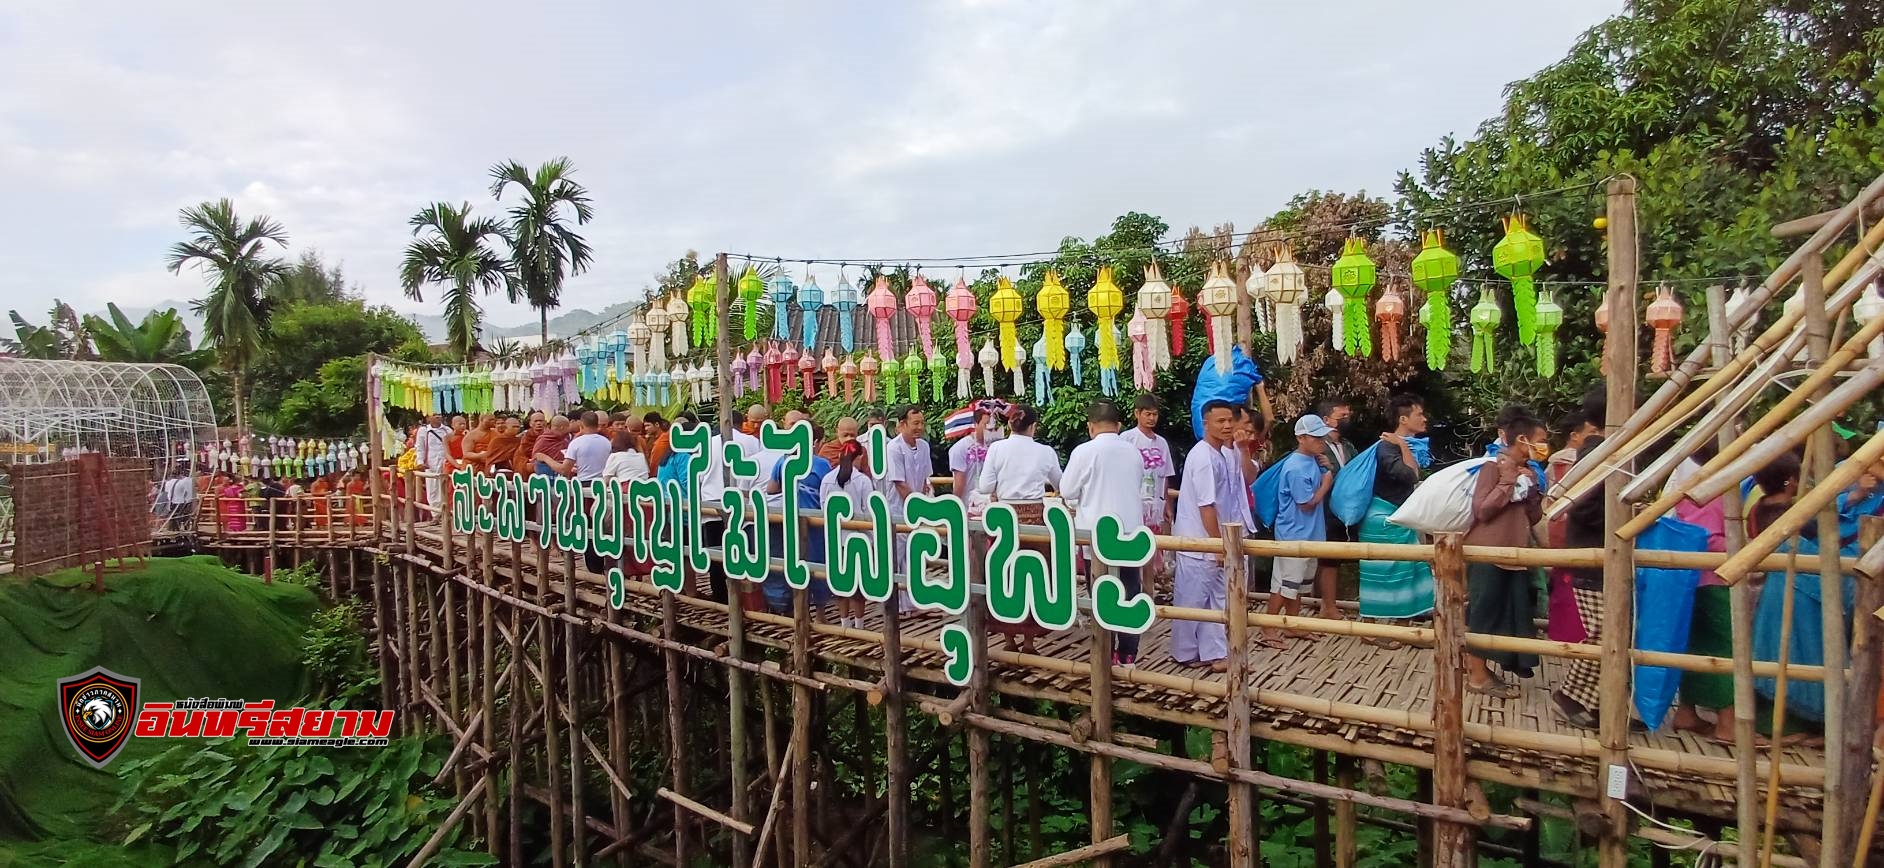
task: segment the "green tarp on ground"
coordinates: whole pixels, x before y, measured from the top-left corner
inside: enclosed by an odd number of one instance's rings
[[[122,792],[117,773],[131,760],[155,755],[176,741],[133,737],[104,770],[95,770],[77,754],[64,731],[57,706],[57,680],[100,666],[141,681],[139,701],[209,698],[292,701],[306,695],[310,686],[301,661],[303,636],[319,603],[308,589],[285,584],[270,585],[228,568],[211,556],[150,560],[148,569],[105,576],[106,594],[93,593],[91,575],[69,570],[34,580],[0,579],[0,865],[38,863],[29,853],[57,852],[57,846],[32,846],[26,842],[78,841],[112,831],[98,823]]]

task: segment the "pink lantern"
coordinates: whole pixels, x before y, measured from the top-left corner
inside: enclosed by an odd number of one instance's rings
[[[1142,309],[1138,309],[1128,322],[1127,333],[1133,346],[1132,355],[1134,384],[1137,389],[1149,391],[1154,387],[1153,366],[1149,345],[1151,331],[1158,331],[1162,336],[1162,329],[1152,325]]]
[[[886,275],[879,274],[866,299],[866,306],[875,320],[878,354],[885,359],[895,357],[894,344],[890,321],[896,311],[897,305],[893,292],[889,288]]]
[[[960,275],[945,297],[945,309],[948,316],[953,320],[956,340],[957,396],[966,399],[969,394],[969,373],[976,361],[976,357],[971,345],[968,330],[968,323],[974,317],[977,307],[977,298]]]
[[[869,354],[866,350],[859,364],[859,370],[863,377],[864,383],[864,401],[872,404],[876,399],[876,378],[881,366],[877,359]]]
[[[800,391],[807,401],[816,396],[815,385],[815,375],[819,367],[818,358],[808,350],[798,357],[797,366],[801,376],[801,384]]]
[[[924,357],[934,356],[934,345],[932,333],[932,318],[937,306],[937,296],[924,277],[919,274],[914,277],[911,287],[905,296],[904,302],[907,309],[915,320]]]
[[[747,389],[746,380],[748,365],[744,356],[734,355],[730,365],[732,375],[731,387],[735,395],[743,393]]]
[[[832,349],[827,349],[819,364],[825,377],[825,397],[836,397],[838,393],[839,377],[838,379],[839,363]]]
[[[853,359],[846,357],[840,368],[844,391],[844,399],[846,403],[854,403],[854,389],[855,379],[859,372],[859,367]]]
[[[765,353],[766,377],[766,394],[768,403],[776,403],[782,395],[782,381],[783,355],[777,345],[773,343]]]

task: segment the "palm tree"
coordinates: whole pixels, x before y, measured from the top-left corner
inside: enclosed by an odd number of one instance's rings
[[[175,308],[147,312],[141,322],[133,324],[114,302],[107,304],[109,320],[93,315],[87,315],[83,322],[99,357],[110,362],[169,363],[199,370],[209,361],[210,351],[193,349],[189,330]]]
[[[479,292],[488,293],[500,288],[515,293],[515,281],[508,262],[487,246],[487,239],[504,239],[503,228],[491,218],[472,218],[469,202],[456,207],[440,202],[426,207],[409,220],[417,239],[408,246],[401,269],[401,284],[408,297],[422,302],[421,288],[429,282],[444,285],[444,305],[448,342],[461,359],[471,359],[477,350],[481,313],[476,297]]]
[[[242,222],[228,198],[182,209],[179,213],[180,223],[193,237],[172,247],[167,265],[174,274],[193,263],[212,283],[207,296],[191,304],[194,311],[204,316],[205,343],[215,348],[222,366],[232,377],[237,431],[246,431],[244,371],[260,350],[270,308],[266,288],[289,269],[282,259],[265,255],[270,242],[285,248],[288,239],[283,225],[263,215]]]
[[[584,238],[572,230],[560,209],[564,205],[574,212],[576,225],[586,224],[593,214],[586,189],[570,179],[574,171],[571,161],[564,156],[543,163],[533,174],[515,160],[492,167],[492,197],[501,201],[505,189],[514,184],[523,190],[523,199],[510,210],[508,233],[517,288],[529,305],[540,312],[541,339],[547,343],[547,310],[558,307],[565,276],[582,273],[591,263],[591,249]]]

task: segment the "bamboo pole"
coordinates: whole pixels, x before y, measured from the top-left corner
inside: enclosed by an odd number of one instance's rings
[[[407,868],[417,868],[426,864],[442,846],[445,839],[475,804],[484,794],[488,785],[488,779],[480,781],[471,791],[462,798],[407,865]]]
[[[1758,793],[1756,770],[1755,707],[1751,643],[1753,601],[1751,584],[1742,582],[1729,588],[1732,625],[1732,645],[1735,700],[1732,709],[1717,709],[1717,714],[1733,713],[1736,772],[1736,826],[1740,830],[1736,844],[1739,864],[1751,866],[1757,857]],[[1707,296],[1712,358],[1716,366],[1724,365],[1729,357],[1728,342],[1732,334],[1726,323],[1724,289],[1717,285],[1709,287]],[[1726,551],[1737,551],[1747,543],[1743,499],[1737,486],[1722,496]],[[1719,447],[1725,452],[1740,436],[1738,418],[1728,419],[1716,435]]]
[[[456,610],[456,584],[445,581],[442,590],[446,619],[445,617],[447,696],[452,723],[464,720],[464,697],[461,692],[460,683],[459,649]],[[454,793],[461,795],[466,791],[466,782],[463,772],[461,767],[453,773]],[[467,735],[474,730],[474,724],[466,723],[463,728]]]
[[[1226,588],[1227,636],[1228,653],[1226,681],[1240,689],[1249,683],[1248,591],[1242,546],[1243,526],[1232,521],[1221,527]],[[1231,868],[1254,868],[1256,863],[1253,836],[1255,812],[1252,788],[1248,784],[1233,781],[1228,784],[1228,863]],[[1251,768],[1250,707],[1247,689],[1229,690],[1226,705],[1226,736],[1229,767],[1234,771]]]
[[[672,787],[675,792],[684,794],[688,791],[685,749],[685,724],[682,713],[681,655],[670,646],[663,653],[666,676],[668,745]],[[673,814],[675,865],[689,866],[687,811],[676,804]],[[675,595],[671,593],[662,593],[661,635],[664,640],[677,643],[678,619]]]
[[[1334,834],[1333,863],[1336,868],[1354,868],[1357,860],[1357,816],[1353,802],[1345,800],[1334,800]],[[1336,753],[1335,758],[1335,786],[1340,789],[1355,790],[1358,779],[1355,758],[1349,755]]]
[[[887,812],[888,834],[888,861],[891,868],[908,868],[911,856],[909,839],[911,770],[909,764],[900,617],[897,602],[893,597],[880,603],[884,626],[882,639],[885,705],[885,735],[888,771]]]
[[[1091,739],[1103,742],[1111,742],[1113,731],[1112,636],[1094,619],[1090,627],[1089,638]],[[1113,838],[1114,823],[1112,810],[1113,782],[1111,759],[1095,752],[1089,761],[1089,820],[1091,843],[1097,845]],[[1107,853],[1093,855],[1092,861],[1096,868],[1111,868],[1112,862]],[[1116,568],[1106,567],[1104,572],[1116,574]]]
[[[1884,334],[1884,317],[1868,321],[1830,357],[1768,411],[1750,425],[1739,439],[1749,444],[1758,442],[1776,430],[1813,396],[1866,353],[1871,340]],[[1721,413],[1698,424],[1695,432],[1683,438],[1682,444],[1656,460],[1625,487],[1624,494],[1630,501],[1640,501],[1682,461],[1693,453],[1693,448],[1683,448],[1691,438],[1695,445],[1717,432],[1706,428],[1718,428],[1736,417],[1732,414]],[[1665,513],[1679,502],[1680,496],[1672,492],[1656,501],[1631,523],[1631,527]],[[1791,356],[1782,350],[1770,356],[1761,364],[1784,365]],[[1764,378],[1751,377],[1744,382],[1755,394],[1766,385]],[[1724,448],[1720,454],[1736,454],[1739,448]]]
[[[726,673],[729,696],[729,727],[731,731],[729,758],[731,769],[731,816],[742,822],[749,820],[750,812],[747,793],[750,781],[748,762],[746,673],[738,668],[730,668]],[[730,381],[730,337],[728,328],[720,328],[715,338],[716,379],[720,395],[726,396],[719,401],[719,430],[723,432],[734,430],[732,391]],[[721,252],[714,259],[715,285],[714,305],[720,323],[730,323],[730,278],[727,254]],[[729,652],[735,659],[746,660],[746,631],[743,608],[736,594],[731,597],[728,612],[728,638]],[[745,868],[748,848],[748,835],[735,831],[731,849],[732,868]],[[789,311],[782,307],[774,312],[776,317],[788,317]]]
[[[685,796],[680,795],[665,787],[659,787],[656,792],[658,796],[697,815],[710,819],[732,830],[737,834],[743,837],[752,835],[755,830],[750,824],[740,821]]]
[[[1750,571],[1748,564],[1776,551],[1788,539],[1799,533],[1810,519],[1824,516],[1829,509],[1834,531],[1832,539],[1836,540],[1836,498],[1867,472],[1873,464],[1884,459],[1884,431],[1873,436],[1848,459],[1833,467],[1832,445],[1821,445],[1817,455],[1823,466],[1816,470],[1811,484],[1804,486],[1793,504],[1757,536],[1731,555],[1716,572],[1722,579],[1731,583],[1738,582]],[[1821,546],[1825,560],[1821,567],[1836,575],[1842,574],[1838,545]],[[1828,429],[1823,432],[1826,437],[1835,436]]]
[[[1436,595],[1433,691],[1432,699],[1435,731],[1433,803],[1452,808],[1464,808],[1467,783],[1464,730],[1464,645],[1466,598],[1464,563],[1459,554],[1460,537],[1455,534],[1441,534],[1434,539],[1438,554],[1434,566]],[[1463,868],[1473,863],[1475,837],[1471,826],[1439,822],[1434,828],[1434,868]]]
[[[1869,364],[1837,387],[1824,394],[1801,414],[1744,452],[1733,456],[1718,470],[1690,481],[1683,494],[1697,502],[1708,502],[1729,488],[1737,486],[1754,472],[1806,440],[1815,429],[1831,424],[1851,405],[1873,393],[1884,381],[1884,361]]]
[[[969,820],[970,868],[989,868],[992,848],[990,816],[992,795],[989,777],[991,737],[989,729],[974,727],[967,734],[970,781],[970,815]],[[989,657],[987,643],[984,601],[971,598],[966,614],[966,625],[973,656],[973,667],[967,692],[972,713],[985,713],[989,706]],[[976,558],[972,570],[974,587],[987,588],[982,559]],[[984,541],[977,549],[985,548],[985,537],[976,536]]]
[[[1130,835],[1118,835],[1066,852],[1033,860],[1013,867],[1016,868],[1057,868],[1084,864],[1101,865],[1109,864],[1109,855],[1130,849]]]
[[[1764,832],[1760,856],[1762,868],[1771,864],[1773,849],[1778,834],[1777,819],[1779,795],[1778,764],[1783,741],[1788,682],[1783,672],[1776,680],[1772,716],[1770,757],[1763,828]],[[1789,566],[1783,576],[1781,627],[1778,655],[1782,664],[1789,658],[1796,573],[1794,566]],[[1813,450],[1813,446],[1808,446],[1808,454]],[[1791,555],[1796,559],[1796,547]]]
[[[1800,499],[1819,500],[1818,525],[1822,647],[1826,676],[1823,682],[1825,750],[1824,755],[1826,796],[1822,814],[1823,848],[1821,854],[1821,868],[1843,868],[1845,848],[1855,842],[1856,832],[1844,808],[1856,792],[1842,793],[1834,788],[1844,783],[1843,704],[1846,652],[1842,576],[1838,562],[1842,539],[1834,496],[1850,483],[1842,480],[1847,475],[1854,479],[1884,455],[1884,434],[1874,435],[1877,445],[1867,442],[1852,459],[1835,469],[1834,433],[1828,424],[1812,433],[1817,445],[1812,464],[1805,468],[1813,482],[1809,490],[1802,485]],[[1831,351],[1832,327],[1824,307],[1823,260],[1815,256],[1805,263],[1802,275],[1809,360],[1822,365]],[[1749,544],[1749,548],[1768,542],[1776,549],[1779,541],[1766,539],[1771,527]],[[1798,510],[1797,502],[1787,513]]]
[[[546,773],[546,787],[549,802],[552,864],[559,868],[567,863],[568,826],[573,825],[564,809],[561,765],[562,759],[562,739],[552,711],[556,687],[551,666],[551,648],[555,634],[555,619],[541,612],[538,616],[537,669],[540,689],[544,744],[542,758]],[[547,604],[552,585],[547,550],[539,546],[537,550],[537,597],[540,604]],[[544,509],[544,521],[554,521],[554,506]]]
[[[1716,374],[1683,399],[1682,393],[1710,359],[1707,346],[1695,347],[1648,400],[1642,403],[1616,433],[1631,436],[1656,419],[1678,420],[1685,417],[1748,366],[1772,350],[1773,344],[1798,327],[1800,316],[1785,313]],[[1736,330],[1753,317],[1797,275],[1807,257],[1821,256],[1871,200],[1884,193],[1884,173],[1880,175],[1780,264],[1748,297],[1750,304],[1737,316],[1729,316],[1727,326]],[[1561,504],[1575,500],[1582,492],[1575,486],[1598,467],[1603,465],[1624,445],[1620,440],[1608,440],[1592,453],[1585,468],[1582,461],[1551,490]],[[1834,285],[1858,267],[1884,239],[1884,222],[1870,228],[1861,243],[1844,257],[1827,277]],[[1645,446],[1661,435],[1655,433],[1635,439]],[[1837,309],[1847,307],[1855,295]],[[1611,221],[1611,237],[1616,235]]]
[[[1608,189],[1609,275],[1606,301],[1610,310],[1610,325],[1606,342],[1607,378],[1607,433],[1617,437],[1636,411],[1636,382],[1639,375],[1637,262],[1636,181],[1624,175],[1611,181]],[[1632,541],[1612,540],[1608,547],[1603,570],[1603,617],[1600,640],[1603,653],[1600,681],[1599,736],[1602,748],[1602,769],[1629,768],[1627,739],[1631,674],[1628,654],[1633,637],[1634,547]],[[1628,856],[1626,839],[1628,816],[1622,799],[1612,798],[1606,787],[1602,804],[1609,824],[1598,845],[1602,868],[1626,868]],[[1634,465],[1631,458],[1617,461],[1617,472],[1605,475],[1605,527],[1612,531],[1627,522],[1630,510],[1619,494]]]
[[[528,694],[526,680],[520,677],[508,700],[508,761],[507,765],[508,851],[511,865],[523,865],[522,826],[521,822],[523,759],[521,741],[521,707]],[[516,606],[508,607],[509,632],[505,637],[509,650],[509,657],[513,665],[524,658],[521,640],[521,612]],[[513,592],[521,593],[522,554],[520,542],[512,541],[511,546],[511,583]]]
[[[386,488],[382,480],[382,445],[383,441],[379,427],[382,404],[375,394],[377,353],[368,352],[365,363],[368,374],[366,420],[367,459],[371,513],[371,535],[375,541],[383,539],[383,527],[381,509],[381,500]],[[220,513],[216,520],[220,528]]]
[[[570,804],[572,815],[579,820],[571,823],[571,851],[573,864],[580,868],[589,864],[584,838],[584,825],[579,819],[588,816],[584,810],[583,771],[581,744],[584,737],[581,709],[581,690],[582,680],[578,665],[578,635],[575,624],[565,621],[563,635],[565,673],[563,689],[568,694],[564,706],[567,712]],[[564,608],[574,610],[577,606],[577,576],[574,552],[564,549],[563,560],[565,584]]]
[[[1860,578],[1857,583],[1850,656],[1850,675],[1844,710],[1842,745],[1827,740],[1828,749],[1842,751],[1844,760],[1840,779],[1829,792],[1829,798],[1851,800],[1846,808],[1849,817],[1858,815],[1858,794],[1866,789],[1866,776],[1870,773],[1876,736],[1878,699],[1880,679],[1884,677],[1884,657],[1880,656],[1879,620],[1871,614],[1884,606],[1884,586],[1876,579]],[[1854,830],[1862,841],[1841,849],[1852,856],[1854,862],[1865,857],[1869,850],[1869,833],[1877,820],[1877,783],[1884,783],[1884,775],[1871,785],[1872,797],[1863,819]],[[1860,545],[1866,548],[1873,547],[1884,533],[1884,519],[1869,515],[1860,520]]]

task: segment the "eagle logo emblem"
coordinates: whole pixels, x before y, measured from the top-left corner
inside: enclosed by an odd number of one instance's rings
[[[59,680],[58,685],[61,718],[67,735],[82,757],[96,768],[103,768],[125,744],[138,709],[139,679],[122,676],[100,666],[86,672]]]

